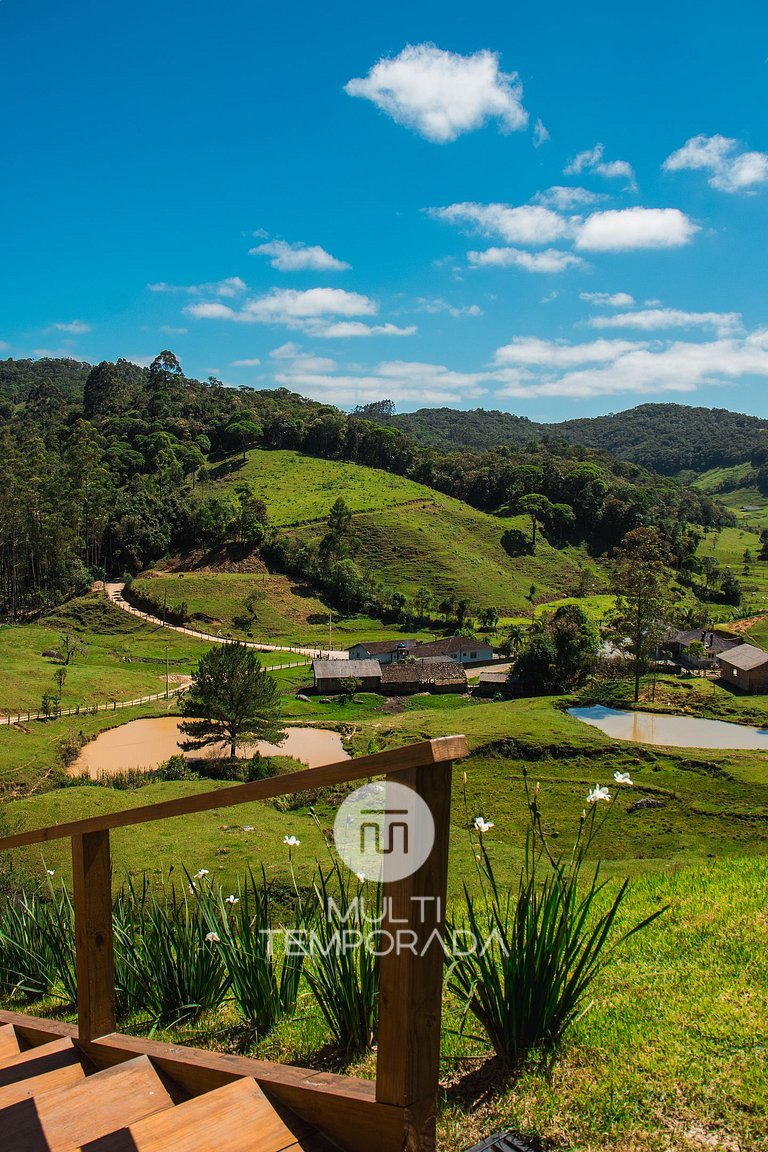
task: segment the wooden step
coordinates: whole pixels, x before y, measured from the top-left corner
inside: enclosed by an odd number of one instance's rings
[[[23,1100],[5,1109],[0,1115],[0,1128],[3,1152],[69,1152],[123,1128],[128,1128],[142,1118],[173,1107],[174,1101],[159,1075],[146,1056],[140,1056],[88,1077],[75,1086],[47,1092],[32,1099]]]
[[[80,1062],[74,1061],[35,1075],[31,1075],[0,1088],[0,1124],[3,1123],[3,1109],[22,1100],[39,1096],[57,1089],[70,1087],[84,1079],[86,1074],[85,1068]]]
[[[10,1024],[0,1025],[0,1061],[18,1054],[20,1050],[14,1027]]]
[[[289,1149],[298,1151],[297,1137],[306,1131],[306,1125],[299,1121],[289,1127],[252,1078],[243,1078],[185,1102],[174,1108],[143,1119],[122,1130],[83,1146],[78,1152],[284,1152]]]
[[[79,1065],[82,1059],[81,1055],[69,1037],[62,1037],[51,1042],[33,1047],[5,1059],[0,1066],[0,1088],[12,1084],[29,1077],[33,1077],[66,1066]]]

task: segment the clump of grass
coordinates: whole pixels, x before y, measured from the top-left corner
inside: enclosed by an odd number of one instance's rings
[[[589,1007],[585,1000],[592,985],[622,943],[652,923],[665,909],[658,909],[617,936],[612,933],[630,882],[625,879],[612,898],[606,893],[598,862],[590,876],[584,876],[585,858],[603,822],[596,819],[600,801],[614,805],[606,789],[595,789],[589,796],[589,812],[583,811],[571,853],[554,857],[543,827],[537,789],[531,796],[525,771],[524,782],[531,823],[526,836],[524,861],[516,884],[503,889],[497,882],[484,837],[494,825],[480,817],[470,822],[465,790],[465,810],[482,893],[477,898],[464,886],[464,916],[450,924],[451,936],[472,943],[451,961],[448,973],[448,987],[462,1005],[462,1030],[471,1015],[481,1026],[505,1071],[515,1070],[534,1051],[551,1055],[575,1020]]]

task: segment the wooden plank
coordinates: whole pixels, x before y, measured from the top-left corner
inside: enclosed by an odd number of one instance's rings
[[[327,787],[380,775],[405,772],[418,765],[433,765],[463,757],[469,752],[464,736],[449,736],[402,747],[389,751],[275,777],[108,814],[19,833],[0,839],[0,851],[27,845],[133,825],[232,806],[314,788]]]
[[[139,1057],[120,1066],[91,1076],[74,1086],[49,1092],[32,1100],[22,1101],[6,1109],[3,1114],[2,1139],[3,1152],[66,1152],[104,1136],[118,1128],[126,1127],[144,1117],[173,1106],[174,1102],[147,1057]]]
[[[78,1038],[86,1041],[114,1032],[116,1016],[114,980],[114,958],[109,831],[98,831],[72,837],[73,896],[75,927],[78,1022]]]
[[[381,957],[376,1092],[378,1102],[404,1107],[425,1106],[433,1119],[425,1118],[406,1135],[405,1149],[424,1152],[434,1147],[434,1118],[440,1059],[440,1031],[444,954],[440,941],[444,927],[450,823],[451,763],[416,767],[397,775],[397,782],[415,790],[427,803],[434,819],[435,835],[432,851],[423,865],[410,877],[387,883],[387,864],[385,859],[383,930],[390,932],[395,940],[404,931],[413,933],[399,950],[395,947]]]
[[[84,1079],[86,1073],[81,1062],[77,1060],[36,1075],[29,1075],[19,1081],[0,1087],[0,1130],[3,1125],[2,1110],[20,1101],[38,1096],[50,1091],[71,1086]]]
[[[0,1024],[12,1026],[22,1047],[37,1046],[64,1037],[77,1038],[77,1029],[76,1025],[60,1021],[54,1021],[4,1010],[0,1010]]]
[[[10,1024],[0,1025],[0,1061],[11,1057],[19,1053],[20,1049],[15,1031]]]
[[[82,1056],[69,1037],[61,1037],[12,1057],[7,1057],[0,1068],[0,1088],[24,1079],[25,1077],[38,1075],[60,1067],[81,1064]]]
[[[175,1107],[145,1118],[126,1128],[81,1146],[76,1152],[214,1152],[251,1152],[254,1148],[261,1152],[281,1152],[296,1144],[297,1134],[291,1131],[266,1099],[253,1079],[241,1079]]]

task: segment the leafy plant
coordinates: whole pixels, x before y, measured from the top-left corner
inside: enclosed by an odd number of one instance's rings
[[[503,890],[497,882],[484,837],[494,825],[479,817],[470,823],[465,792],[466,817],[482,887],[479,899],[464,888],[464,917],[449,924],[449,937],[472,941],[475,947],[462,949],[449,965],[448,988],[463,1004],[462,1029],[468,1017],[473,1015],[482,1027],[502,1065],[508,1070],[516,1069],[531,1051],[553,1052],[570,1025],[587,1009],[586,996],[620,944],[652,923],[666,909],[662,908],[614,938],[616,919],[630,883],[626,879],[612,898],[605,890],[607,881],[601,881],[599,862],[589,876],[584,876],[586,857],[603,821],[596,821],[599,802],[612,803],[607,788],[594,788],[588,798],[589,812],[583,811],[571,853],[553,857],[543,825],[536,788],[532,796],[524,773],[525,787],[531,823],[526,836],[525,859],[516,885]],[[632,784],[628,776],[617,773],[617,784]]]

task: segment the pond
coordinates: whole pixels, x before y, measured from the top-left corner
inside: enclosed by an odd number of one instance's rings
[[[178,745],[180,720],[175,717],[160,717],[132,721],[103,732],[85,746],[69,770],[72,775],[88,774],[95,779],[99,774],[135,769],[149,771],[181,751]],[[338,733],[324,729],[292,727],[287,729],[287,738],[279,747],[264,741],[241,745],[238,752],[241,757],[253,756],[257,751],[266,756],[275,755],[290,756],[311,767],[337,762],[349,758],[343,747],[341,737]],[[222,754],[222,747],[215,745],[194,754],[198,758],[205,756],[214,757]]]
[[[682,748],[754,750],[768,750],[768,728],[761,729],[730,723],[684,716],[659,715],[613,709],[600,705],[568,709],[568,714],[599,729],[611,738],[648,744]]]

